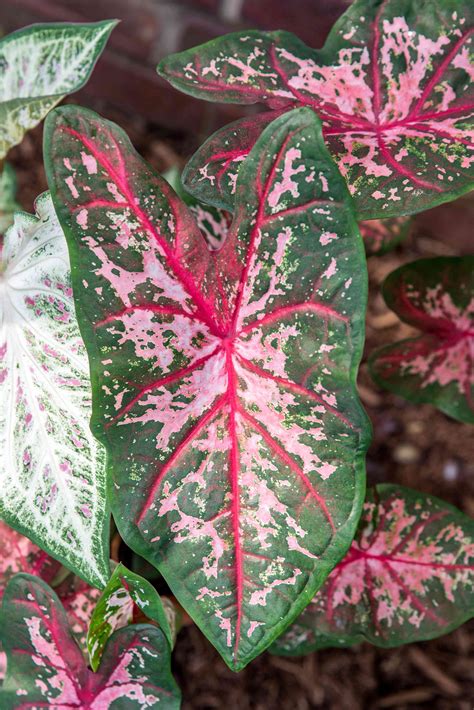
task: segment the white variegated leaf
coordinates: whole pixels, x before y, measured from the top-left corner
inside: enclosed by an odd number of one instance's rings
[[[97,60],[116,22],[108,20],[103,22],[84,24],[54,24],[34,25],[13,33],[0,41],[0,160],[4,157],[10,148],[21,141],[26,131],[36,126],[55,105],[66,95],[77,90],[86,83]]]
[[[14,223],[6,233],[0,269],[0,516],[16,529],[25,533],[41,547],[95,586],[103,586],[108,576],[108,513],[105,490],[106,484],[104,451],[90,432],[91,400],[88,361],[77,324],[71,287],[67,245],[49,196],[47,192],[36,201],[37,217],[17,212]]]

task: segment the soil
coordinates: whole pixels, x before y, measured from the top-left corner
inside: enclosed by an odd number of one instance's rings
[[[239,674],[232,673],[194,625],[186,626],[180,633],[173,657],[174,674],[182,690],[184,710],[208,710],[227,707],[233,710],[306,710],[317,708],[332,710],[361,710],[429,708],[439,710],[471,710],[474,706],[474,620],[456,631],[436,640],[384,651],[363,643],[350,649],[325,650],[297,659],[273,657],[265,653]],[[456,422],[432,407],[411,404],[376,387],[369,377],[364,359],[360,372],[360,395],[373,424],[373,441],[367,460],[368,485],[383,482],[396,482],[443,498],[474,517],[474,438],[471,427]],[[412,332],[384,304],[379,287],[385,276],[400,265],[421,257],[474,253],[471,244],[474,213],[474,198],[469,196],[450,204],[442,206],[418,216],[409,239],[387,255],[369,258],[370,292],[368,312],[366,353],[383,344],[406,337]],[[174,134],[96,105],[95,109],[123,126],[142,155],[159,171],[184,162],[196,146],[196,139],[186,135]],[[19,186],[18,198],[24,209],[32,212],[34,199],[46,186],[42,165],[41,132],[40,128],[27,135],[22,144],[10,152],[9,159],[17,171]]]

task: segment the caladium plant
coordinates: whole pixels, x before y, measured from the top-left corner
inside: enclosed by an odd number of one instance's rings
[[[80,24],[61,23],[32,25],[0,39],[0,161],[4,158],[10,148],[21,141],[26,131],[36,126],[57,103],[69,93],[76,91],[86,83],[98,58],[103,50],[110,34],[116,23],[115,19],[96,23]]]
[[[368,494],[358,532],[347,555],[334,569],[326,582],[296,622],[274,644],[271,651],[285,655],[299,655],[322,647],[353,644],[365,640],[379,646],[393,646],[431,638],[452,630],[474,615],[474,521],[443,501],[403,487],[387,484],[377,486]]]
[[[26,534],[44,550],[76,572],[93,586],[103,586],[109,575],[108,553],[109,515],[106,497],[105,452],[90,431],[91,398],[88,361],[77,323],[71,287],[67,246],[49,195],[45,193],[36,201],[37,216],[17,213],[14,224],[7,232],[1,257],[0,288],[0,516],[15,529]]]
[[[383,285],[383,294],[388,306],[398,314],[403,321],[422,331],[420,335],[385,346],[373,352],[370,358],[370,368],[373,378],[381,386],[403,396],[412,401],[431,403],[449,415],[461,421],[474,423],[474,256],[460,257],[443,257],[419,260],[401,267],[389,275]]]
[[[90,620],[87,642],[91,666],[94,671],[98,668],[103,651],[107,641],[114,631],[130,624],[141,616],[147,620],[155,622],[163,632],[171,649],[174,644],[174,637],[167,612],[171,611],[170,607],[165,608],[155,588],[146,580],[126,568],[123,564],[118,564],[104,589]]]
[[[112,635],[107,644],[97,674],[89,670],[68,626],[66,614],[56,594],[42,581],[29,575],[19,574],[10,581],[3,598],[1,636],[7,655],[7,672],[4,685],[0,690],[0,706],[8,710],[44,707],[107,710],[118,707],[132,710],[158,706],[167,710],[177,710],[179,706],[179,692],[170,671],[170,648],[162,632],[150,624],[134,625],[121,629]]]
[[[360,220],[410,214],[451,199],[473,188],[472,163],[473,157],[472,18],[473,4],[467,0],[356,0],[335,24],[323,49],[314,51],[289,32],[239,31],[164,59],[158,71],[177,88],[206,100],[247,104],[263,103],[268,111],[231,124],[213,135],[198,151],[189,164],[185,180],[187,189],[213,203],[230,209],[239,167],[265,125],[282,113],[304,104],[315,110],[323,122],[326,142],[354,196]]]
[[[90,358],[95,402],[92,429],[109,450],[113,514],[125,542],[159,568],[179,600],[233,668],[241,668],[266,647],[302,609],[350,544],[363,500],[363,459],[369,436],[367,421],[355,391],[354,379],[361,352],[366,291],[365,257],[346,186],[327,152],[316,115],[306,107],[279,118],[265,130],[239,175],[234,220],[221,250],[209,250],[191,214],[168,185],[140,159],[120,129],[89,111],[67,106],[50,114],[45,127],[46,171],[58,215],[69,242],[78,315]]]

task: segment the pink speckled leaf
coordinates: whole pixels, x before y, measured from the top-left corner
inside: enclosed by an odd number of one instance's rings
[[[172,168],[162,175],[172,187],[177,194],[185,203],[193,214],[198,227],[210,249],[213,250],[220,248],[227,237],[232,219],[230,213],[226,210],[211,206],[197,199],[184,189],[181,178],[180,171],[176,168]]]
[[[0,600],[7,583],[11,577],[19,572],[24,572],[39,576],[47,582],[51,582],[60,568],[60,564],[54,560],[27,538],[0,521]]]
[[[209,250],[190,211],[159,176],[138,157],[121,129],[90,112],[68,106],[52,113],[46,128],[46,166],[55,204],[69,241],[80,325],[90,355],[95,402],[92,428],[109,449],[114,517],[126,542],[160,569],[176,596],[233,668],[241,668],[263,650],[301,610],[350,543],[362,503],[363,460],[368,438],[367,423],[353,384],[363,341],[366,294],[366,264],[347,189],[326,150],[316,114],[304,108],[281,117],[266,129],[240,172],[234,220],[221,250]]]
[[[369,220],[360,222],[359,226],[366,250],[368,256],[384,254],[394,248],[407,237],[410,231],[412,220],[410,217],[403,216],[379,220]]]
[[[27,538],[0,521],[0,601],[6,585],[10,578],[19,572],[26,572],[40,576],[49,582],[53,579],[60,567],[59,563],[54,560]],[[5,669],[5,654],[0,649],[0,681],[4,679]]]
[[[323,49],[314,51],[289,32],[244,31],[230,34],[163,60],[158,71],[179,89],[207,100],[247,104],[263,102],[270,112],[229,125],[208,139],[188,165],[186,185],[197,196],[230,210],[235,178],[242,160],[251,148],[264,123],[279,113],[303,105],[313,108],[322,119],[326,141],[355,199],[360,220],[411,214],[454,198],[473,188],[474,108],[472,81],[474,66],[471,61],[473,3],[467,0],[356,0],[335,25]]]
[[[87,642],[87,635],[90,622],[93,612],[101,595],[101,591],[99,589],[92,587],[75,575],[69,575],[55,589],[67,614],[68,619],[71,631],[80,647],[85,658],[88,659]]]
[[[57,710],[76,708],[83,710],[107,710],[119,707],[124,710],[135,710],[154,707],[175,710],[179,709],[179,691],[171,675],[169,647],[161,631],[150,625],[135,625],[117,631],[108,641],[98,673],[89,670],[68,626],[66,614],[56,594],[42,581],[29,575],[19,574],[11,580],[5,592],[1,614],[1,636],[7,655],[7,672],[2,692],[6,699],[2,707],[8,710],[24,710],[28,708],[51,707]]]
[[[56,216],[49,193],[45,193],[36,200],[36,216],[16,212],[14,223],[6,233],[0,263],[0,515],[12,527],[25,534],[47,552],[96,586],[104,585],[109,575],[108,558],[109,513],[106,495],[105,452],[90,432],[91,394],[87,354],[79,332],[73,300],[66,240]]]
[[[347,555],[337,566],[301,616],[273,645],[272,652],[285,655],[299,655],[322,647],[353,644],[366,639],[375,645],[389,647],[436,637],[452,630],[474,615],[474,521],[443,501],[413,490],[393,485],[380,485],[369,492],[357,535]]]
[[[121,562],[115,569],[104,590],[95,608],[90,622],[87,639],[87,645],[92,669],[96,670],[99,665],[105,645],[108,639],[115,630],[129,625],[141,615],[148,621],[156,622],[163,632],[171,648],[175,644],[167,614],[172,612],[172,607],[164,607],[156,589],[146,580],[128,569]]]
[[[421,335],[385,346],[372,353],[369,363],[372,376],[379,385],[413,401],[431,403],[447,414],[461,421],[474,423],[474,256],[459,257],[443,257],[419,260],[401,267],[389,275],[383,286],[383,294],[388,306],[394,310],[403,321],[422,331]]]

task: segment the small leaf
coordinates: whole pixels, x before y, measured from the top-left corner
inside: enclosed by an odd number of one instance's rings
[[[10,148],[20,142],[27,131],[37,125],[64,96],[81,88],[88,80],[98,58],[103,50],[116,21],[107,21],[85,24],[68,24],[64,23],[32,25],[11,34],[0,40],[0,160],[5,156]]]
[[[106,493],[105,452],[90,432],[91,399],[88,362],[76,319],[71,286],[67,245],[48,192],[36,202],[37,217],[17,212],[14,224],[7,232],[1,257],[0,286],[2,297],[0,304],[0,516],[13,528],[27,535],[44,550],[76,572],[94,586],[104,586],[109,574],[108,551],[109,517]]]
[[[338,564],[302,615],[274,644],[270,651],[283,655],[299,655],[329,646],[348,645],[366,640],[378,646],[391,647],[437,637],[452,630],[474,615],[474,521],[443,501],[413,490],[393,485],[381,485],[369,492],[357,535],[346,557]]]
[[[411,217],[395,217],[381,220],[371,220],[359,222],[359,226],[366,250],[368,256],[384,254],[394,248],[401,242],[406,239],[410,230],[412,222]]]
[[[401,267],[390,274],[383,284],[383,294],[388,306],[398,314],[403,321],[421,330],[423,334],[382,347],[372,353],[369,363],[372,376],[379,385],[414,402],[432,404],[450,416],[461,421],[474,423],[474,256],[444,257],[419,260]]]
[[[197,196],[207,200],[211,191],[219,193],[211,203],[231,210],[235,177],[242,160],[252,147],[264,124],[278,113],[306,104],[321,117],[327,144],[356,201],[358,217],[362,220],[411,214],[455,198],[474,188],[472,168],[474,143],[473,124],[474,109],[471,59],[473,4],[468,0],[451,1],[441,0],[356,0],[335,24],[322,50],[312,50],[291,33],[248,31],[233,33],[164,59],[157,70],[181,91],[209,100],[246,104],[263,103],[270,112],[221,129],[199,149],[188,166],[186,185]]]
[[[316,116],[306,108],[281,116],[265,130],[239,175],[234,219],[222,249],[209,251],[191,213],[159,176],[136,154],[122,130],[89,111],[67,106],[49,115],[44,133],[47,176],[72,255],[74,287],[81,327],[90,355],[95,403],[92,427],[109,451],[113,513],[124,541],[159,568],[175,595],[234,670],[242,667],[261,652],[304,606],[351,541],[362,505],[363,461],[369,437],[368,424],[353,385],[362,347],[366,298],[366,262],[346,186],[327,153]]]
[[[175,710],[179,709],[179,692],[170,671],[170,649],[161,631],[150,625],[136,625],[121,629],[112,635],[107,644],[97,674],[89,670],[68,626],[66,614],[56,594],[43,582],[32,576],[20,574],[11,580],[4,595],[1,624],[1,636],[7,655],[7,672],[4,684],[7,699],[2,706],[7,710],[31,707],[75,708],[93,710],[107,710],[119,707],[126,709],[153,707]],[[17,697],[10,704],[8,698]]]
[[[105,588],[94,610],[89,627],[87,642],[92,670],[96,670],[99,665],[105,645],[108,639],[115,630],[130,625],[134,621],[138,609],[149,620],[156,622],[163,632],[171,649],[174,643],[168,618],[159,595],[156,590],[149,582],[138,575],[128,570],[123,564],[119,564],[114,571]]]
[[[17,184],[15,172],[11,164],[5,163],[0,173],[0,254],[2,247],[2,241],[1,237],[9,226],[13,223],[13,213],[21,209],[15,198],[16,194]]]

